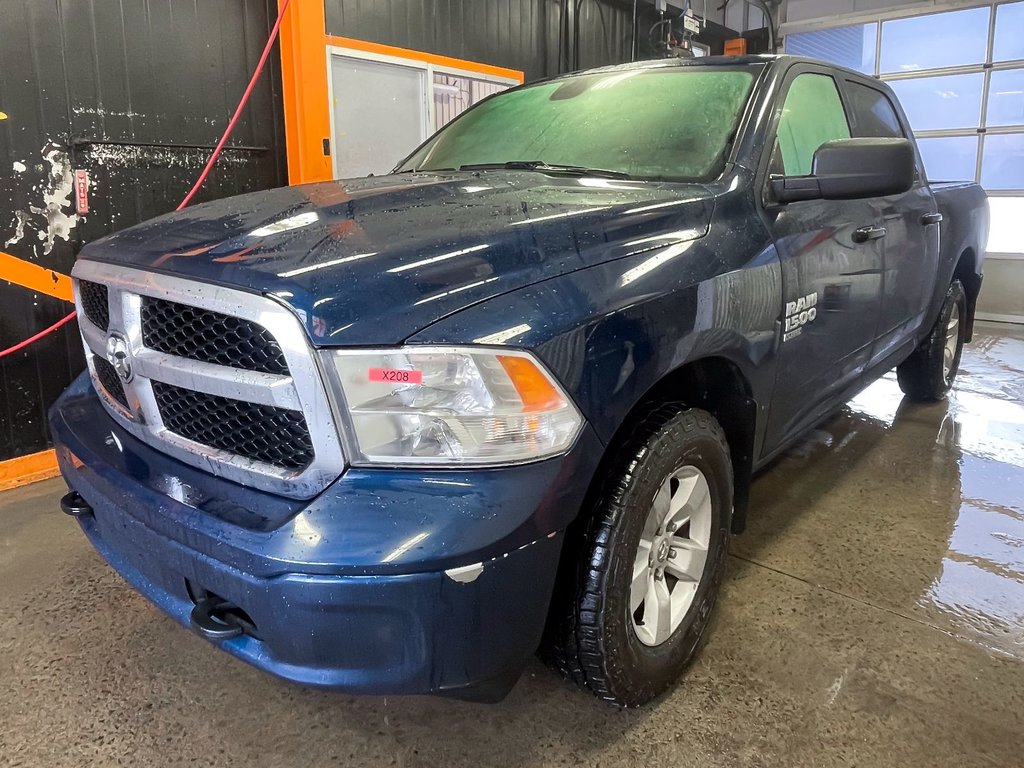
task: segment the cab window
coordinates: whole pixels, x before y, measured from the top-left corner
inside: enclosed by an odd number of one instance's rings
[[[784,102],[776,134],[770,169],[771,175],[801,176],[810,174],[814,154],[821,145],[829,141],[851,138],[850,129],[835,80],[827,75],[807,73],[797,76],[792,82]]]
[[[854,122],[854,132],[857,137],[870,138],[905,138],[904,132],[890,99],[882,91],[851,81],[847,81],[847,91]]]

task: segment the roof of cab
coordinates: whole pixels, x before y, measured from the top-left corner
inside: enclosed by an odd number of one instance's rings
[[[644,60],[567,73],[549,78],[547,80],[554,80],[589,74],[621,72],[625,71],[674,67],[731,66],[761,66],[778,63],[792,64],[801,63],[824,65],[836,70],[860,77],[864,77],[863,73],[839,65],[808,57],[785,54],[750,54],[739,56],[713,56],[689,58],[671,58]]]

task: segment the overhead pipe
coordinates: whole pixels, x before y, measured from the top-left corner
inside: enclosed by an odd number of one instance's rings
[[[771,9],[764,0],[743,0],[749,5],[756,7],[761,10],[765,18],[768,32],[769,42],[769,52],[773,54],[776,53],[776,44],[775,23]]]
[[[631,31],[631,48],[630,61],[635,63],[637,56],[637,52],[638,42],[637,38],[638,26],[638,0],[633,0],[632,22]]]

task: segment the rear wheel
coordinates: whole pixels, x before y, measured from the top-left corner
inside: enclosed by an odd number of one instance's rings
[[[960,280],[954,280],[950,286],[936,322],[929,334],[906,360],[897,367],[897,378],[902,391],[910,398],[920,401],[936,401],[942,399],[951,387],[959,368],[966,329],[966,296]]]
[[[563,574],[549,626],[546,653],[564,674],[602,698],[624,706],[641,706],[675,683],[693,656],[709,619],[721,582],[726,558],[732,502],[732,474],[728,446],[720,426],[709,413],[676,405],[662,406],[648,413],[616,454],[591,516],[567,555],[575,558]]]

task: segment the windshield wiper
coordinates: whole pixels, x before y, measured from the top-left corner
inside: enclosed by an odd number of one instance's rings
[[[587,176],[620,179],[629,179],[633,178],[630,174],[620,171],[590,168],[580,166],[550,163],[543,161],[509,161],[502,163],[484,163],[463,165],[459,166],[459,171],[490,170],[524,170],[563,174],[582,177]]]

